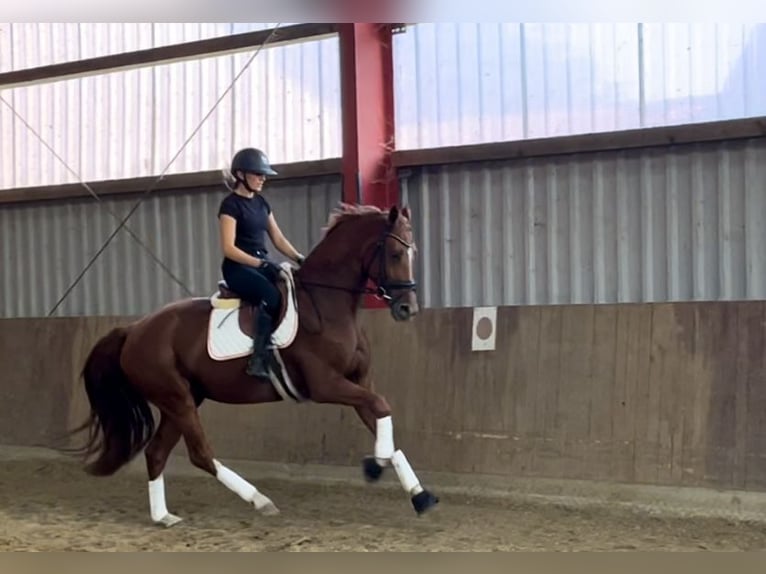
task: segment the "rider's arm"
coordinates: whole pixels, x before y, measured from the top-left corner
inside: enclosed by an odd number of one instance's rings
[[[281,230],[272,211],[269,215],[268,222],[268,232],[272,242],[278,251],[287,257],[298,263],[304,258],[287,239]]]

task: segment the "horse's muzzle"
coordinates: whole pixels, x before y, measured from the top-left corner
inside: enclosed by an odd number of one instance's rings
[[[390,308],[391,309],[391,313],[395,321],[410,321],[419,311],[417,303],[410,302],[405,300],[398,300],[393,303]]]

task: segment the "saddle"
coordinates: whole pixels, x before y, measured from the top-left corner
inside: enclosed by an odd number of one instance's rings
[[[231,307],[226,306],[226,308],[239,308],[238,316],[239,326],[243,333],[252,338],[255,336],[254,329],[255,321],[258,313],[262,312],[259,308],[251,303],[245,301],[234,291],[229,288],[225,280],[221,279],[217,285],[218,288],[217,299],[231,304]],[[278,316],[273,317],[274,325],[278,325],[283,320],[286,309],[285,301],[286,295],[286,287],[284,279],[280,279],[276,285],[280,293],[280,306]]]
[[[228,286],[224,279],[217,283],[218,291],[209,297],[211,307],[208,325],[207,346],[209,356],[215,361],[226,361],[241,358],[251,354],[253,345],[255,320],[260,310],[257,306],[247,302]],[[270,358],[271,383],[284,400],[304,401],[305,397],[294,385],[284,364],[280,351],[290,346],[297,336],[299,322],[296,289],[290,263],[283,263],[280,267],[281,271],[276,286],[280,293],[280,309],[273,323],[277,327],[272,331]]]
[[[294,338],[297,331],[297,303],[292,268],[288,262],[279,266],[281,271],[276,286],[280,294],[280,305],[277,313],[273,318],[274,329],[272,335],[273,345],[279,348],[283,348],[289,345]],[[239,330],[250,339],[254,338],[254,330],[255,320],[260,310],[257,306],[242,299],[240,295],[233,290],[229,288],[225,280],[221,279],[217,282],[218,291],[209,298],[214,314],[230,316],[232,312],[236,312]]]

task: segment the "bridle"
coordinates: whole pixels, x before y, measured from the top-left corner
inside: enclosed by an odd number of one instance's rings
[[[408,249],[414,249],[413,245],[391,231],[387,229],[375,244],[375,249],[368,265],[363,267],[363,282],[366,283],[371,278],[370,271],[377,261],[379,265],[379,270],[377,280],[373,280],[376,284],[376,288],[364,287],[351,288],[303,280],[299,279],[300,285],[333,289],[351,293],[373,295],[380,300],[384,301],[390,306],[394,305],[406,292],[416,291],[418,284],[414,281],[405,281],[389,280],[386,271],[386,240],[390,238],[395,240]],[[391,291],[401,291],[399,295],[395,297],[391,295]]]
[[[367,288],[365,292],[375,295],[379,300],[383,300],[390,305],[394,303],[399,299],[407,292],[416,290],[418,284],[414,281],[403,281],[389,280],[386,271],[386,258],[385,241],[389,238],[393,239],[409,250],[415,247],[393,232],[387,231],[382,236],[377,242],[370,265],[366,269],[364,275],[365,280],[371,277],[369,272],[376,259],[379,263],[379,270],[376,290]],[[390,295],[389,291],[401,291],[400,295],[395,298]]]

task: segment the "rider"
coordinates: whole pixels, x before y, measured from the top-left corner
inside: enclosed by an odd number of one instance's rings
[[[284,255],[301,265],[304,258],[282,234],[268,201],[260,194],[267,175],[277,175],[263,151],[253,148],[240,149],[232,158],[230,172],[236,182],[231,192],[221,202],[218,213],[221,249],[224,257],[221,268],[223,277],[229,287],[245,300],[258,306],[259,310],[254,327],[254,347],[247,369],[247,374],[268,378],[267,353],[281,298],[276,285],[279,275],[279,268],[269,260],[264,236],[268,234],[275,248]]]

